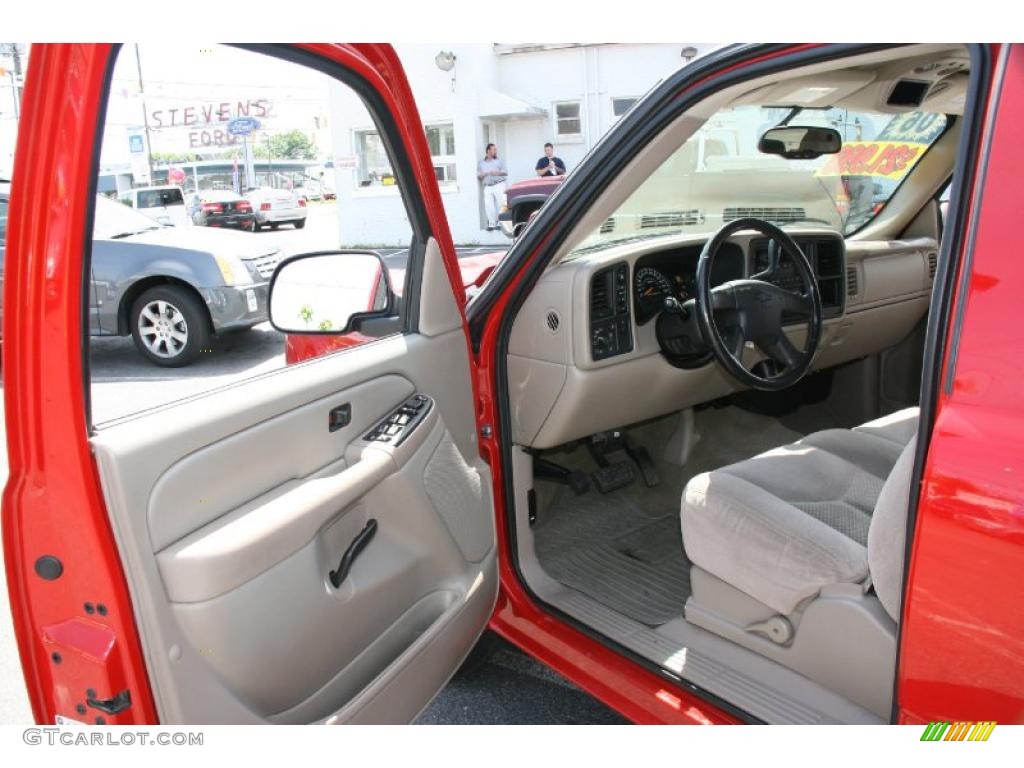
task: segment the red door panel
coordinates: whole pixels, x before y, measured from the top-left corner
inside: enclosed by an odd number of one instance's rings
[[[962,325],[952,341],[956,348],[952,387],[941,394],[924,476],[905,607],[899,674],[900,719],[905,722],[976,720],[1024,723],[1024,607],[1020,587],[1024,566],[1024,404],[1022,399],[1024,326],[1020,318],[1020,298],[1024,293],[1024,264],[1019,253],[1020,180],[1024,175],[1024,153],[1020,148],[1019,127],[1024,119],[1024,49],[1013,45],[1005,62],[1005,74],[992,126],[991,147],[979,173],[981,206],[972,212],[968,227],[976,226],[964,306],[953,309],[964,313]]]

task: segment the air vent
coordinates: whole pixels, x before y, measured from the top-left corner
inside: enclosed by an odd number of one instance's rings
[[[937,269],[937,252],[929,252],[927,256],[928,260],[928,269],[929,279],[935,280],[934,279]]]
[[[801,207],[726,207],[723,212],[723,219],[727,222],[742,218],[756,218],[778,223],[789,223],[801,221],[807,219],[806,210]]]
[[[549,311],[546,317],[546,326],[552,333],[557,332],[560,325],[560,319],[558,314],[554,311]]]
[[[858,275],[856,267],[847,267],[846,276],[846,287],[848,296],[855,296],[859,293]]]
[[[590,305],[591,319],[599,319],[612,316],[613,312],[609,300],[609,272],[605,272],[594,276],[591,286]]]
[[[702,211],[698,209],[681,210],[642,215],[640,221],[640,229],[690,226],[704,223],[704,216]]]
[[[605,234],[612,233],[615,228],[615,220],[613,217],[609,217],[601,226],[599,230],[601,234]]]
[[[817,274],[819,278],[837,277],[841,277],[842,273],[842,258],[838,241],[832,240],[824,240],[817,243]]]

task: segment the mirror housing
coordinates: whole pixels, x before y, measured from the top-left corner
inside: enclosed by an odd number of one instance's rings
[[[825,154],[837,154],[842,148],[842,138],[838,131],[832,128],[809,126],[793,126],[783,125],[769,129],[761,137],[758,144],[758,149],[761,153],[778,155],[786,159],[814,159]]]
[[[269,286],[269,319],[275,329],[286,334],[321,335],[345,334],[357,329],[362,322],[369,319],[389,317],[395,304],[395,299],[390,285],[388,268],[379,254],[372,251],[325,251],[301,254],[287,258],[276,267]]]

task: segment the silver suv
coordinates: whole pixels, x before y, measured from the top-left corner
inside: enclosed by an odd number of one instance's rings
[[[189,364],[210,344],[211,336],[226,330],[247,328],[267,320],[267,292],[269,281],[280,258],[280,251],[241,233],[202,228],[161,226],[132,208],[97,195],[94,224],[92,255],[92,283],[89,295],[91,336],[131,335],[140,353],[150,362],[170,368]],[[0,285],[2,289],[2,261],[10,184],[0,184]]]

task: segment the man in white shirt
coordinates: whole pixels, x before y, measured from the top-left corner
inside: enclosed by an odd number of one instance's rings
[[[487,231],[493,231],[499,229],[498,217],[504,198],[508,173],[505,161],[497,157],[497,148],[495,144],[491,143],[485,147],[485,157],[478,162],[477,175],[483,186],[484,202],[487,220]]]

